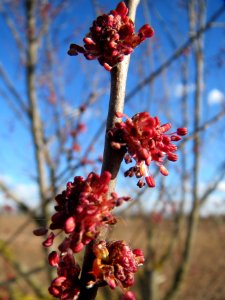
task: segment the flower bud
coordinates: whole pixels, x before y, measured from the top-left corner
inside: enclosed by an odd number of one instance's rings
[[[169,173],[167,169],[162,165],[161,165],[159,169],[161,174],[165,176],[167,176]]]
[[[152,188],[155,187],[155,182],[153,177],[152,176],[148,176],[146,177],[145,178],[146,182],[148,186]]]
[[[53,232],[51,232],[46,240],[42,243],[44,247],[50,247],[53,243],[55,236]]]
[[[173,161],[177,161],[178,157],[176,154],[172,153],[168,153],[167,156],[168,160]]]
[[[57,266],[59,262],[59,256],[57,252],[55,251],[54,251],[50,253],[48,257],[49,264],[52,266]]]
[[[46,234],[48,231],[48,229],[43,227],[39,228],[38,228],[34,230],[33,229],[33,234],[37,236],[41,236]]]
[[[177,135],[172,135],[171,137],[171,141],[177,141],[181,140],[181,137]]]
[[[187,128],[183,127],[184,128],[178,128],[177,130],[177,134],[181,136],[183,136],[187,134],[188,132]]]
[[[69,217],[66,221],[64,225],[64,229],[66,233],[70,233],[73,232],[76,226],[76,223],[75,218],[76,217],[73,216]]]
[[[134,293],[130,291],[127,291],[123,296],[121,300],[136,300]]]

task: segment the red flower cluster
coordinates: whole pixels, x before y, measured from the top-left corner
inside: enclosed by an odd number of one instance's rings
[[[94,21],[90,31],[84,39],[84,47],[75,44],[71,44],[68,54],[73,56],[82,53],[88,60],[97,59],[104,68],[109,71],[117,64],[123,60],[125,55],[132,53],[135,47],[136,47],[147,38],[152,37],[154,33],[153,29],[147,24],[141,27],[137,34],[135,34],[133,21],[127,16],[128,10],[124,2],[120,2],[115,9],[109,12],[111,13],[100,16]]]
[[[136,249],[132,250],[124,241],[115,241],[106,243],[105,241],[100,241],[93,246],[93,251],[96,257],[93,264],[93,268],[92,273],[95,277],[95,281],[89,283],[90,287],[97,283],[106,282],[112,290],[117,286],[121,287],[123,291],[130,287],[134,284],[134,273],[137,271],[138,267],[144,263],[144,257],[143,253],[140,249]]]
[[[107,196],[109,182],[111,178],[111,174],[106,171],[100,176],[94,173],[90,173],[86,179],[79,176],[75,177],[73,182],[67,183],[67,189],[56,197],[57,204],[55,207],[56,212],[51,219],[50,229],[54,231],[58,229],[60,234],[63,230],[66,234],[66,236],[62,243],[58,247],[60,254],[55,251],[50,253],[48,259],[51,266],[57,267],[57,276],[52,282],[49,291],[53,296],[62,300],[77,299],[80,292],[80,281],[79,277],[80,271],[80,267],[75,261],[73,254],[79,252],[91,241],[97,238],[100,232],[101,228],[107,224],[115,224],[116,220],[110,211],[115,207],[121,205],[124,201],[128,201],[130,197],[118,197],[116,193],[111,193],[111,197]],[[42,243],[46,247],[51,246],[56,236],[57,235],[51,231],[47,239]],[[34,234],[38,236],[45,235],[48,230],[44,228],[34,230]]]
[[[73,182],[69,182],[67,185],[67,189],[57,196],[56,199],[57,204],[55,207],[56,213],[51,217],[52,222],[49,229],[54,230],[58,229],[65,232],[68,235],[58,247],[61,252],[65,252],[70,248],[75,253],[80,252],[83,248],[86,245],[97,237],[103,224],[116,224],[116,219],[111,213],[111,211],[115,206],[119,206],[124,201],[129,200],[129,197],[118,197],[116,193],[112,193],[110,199],[107,198],[108,184],[111,178],[111,174],[109,172],[105,172],[100,176],[92,172],[88,176],[86,180],[79,176],[75,177]],[[51,246],[55,237],[55,235],[52,231],[44,242],[43,245],[47,247]]]
[[[53,280],[49,289],[49,293],[56,298],[63,300],[73,299],[74,300],[78,298],[80,291],[80,286],[79,288],[80,283],[78,277],[80,273],[80,267],[75,261],[73,254],[70,249],[67,253],[63,253],[60,257],[55,251],[51,252],[49,256],[49,262],[51,266],[57,266],[57,277]]]
[[[110,130],[108,134],[111,140],[111,146],[115,149],[119,149],[122,147],[126,147],[127,153],[124,158],[126,163],[132,162],[132,158],[136,161],[136,165],[125,172],[125,176],[131,177],[134,175],[140,179],[137,185],[142,188],[145,184],[142,177],[144,177],[149,187],[155,187],[155,182],[153,177],[148,174],[148,167],[153,160],[159,167],[159,169],[162,175],[166,176],[168,175],[168,171],[163,164],[165,155],[169,161],[176,161],[179,157],[174,153],[178,148],[172,143],[180,140],[182,135],[183,136],[187,134],[187,128],[178,128],[175,133],[167,134],[166,132],[171,128],[171,124],[168,123],[161,125],[158,117],[151,117],[146,111],[135,115],[132,119],[123,114],[119,113],[115,114],[120,118],[125,117],[128,119],[124,122],[119,122],[115,124],[115,127]]]

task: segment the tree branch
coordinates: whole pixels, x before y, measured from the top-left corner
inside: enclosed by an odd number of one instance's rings
[[[102,172],[108,171],[112,174],[112,178],[109,184],[108,195],[110,195],[115,189],[116,180],[117,176],[123,156],[123,152],[113,150],[110,145],[108,138],[108,131],[119,119],[115,116],[115,112],[123,112],[125,95],[126,83],[128,69],[130,57],[126,56],[124,60],[111,70],[111,87],[106,128],[105,141],[103,160],[102,168]],[[93,259],[92,248],[93,244],[91,243],[86,246],[82,271],[81,278],[81,292],[78,300],[92,300],[96,298],[98,287],[96,286],[89,289],[86,288],[86,283],[88,280],[88,274],[92,267]],[[129,11],[129,17],[134,21],[135,17],[136,9],[139,3],[139,0],[130,0],[127,4]]]
[[[15,88],[15,87],[11,81],[10,80],[3,67],[0,62],[0,76],[2,79],[5,85],[8,89],[9,91],[14,97],[17,101],[17,102],[20,106],[21,107],[21,111],[26,113],[27,116],[29,116],[29,110],[22,99],[20,95]]]
[[[180,264],[176,270],[173,283],[166,296],[165,299],[169,300],[173,300],[178,293],[181,286],[183,280],[188,270],[188,266],[193,244],[197,228],[199,216],[199,195],[198,191],[199,177],[200,155],[200,138],[198,133],[194,139],[194,158],[193,177],[192,200],[193,204],[188,220],[187,234]],[[194,132],[198,129],[200,125],[200,110],[202,98],[203,74],[204,67],[203,54],[203,39],[202,37],[195,41],[194,48],[194,56],[196,65],[196,69],[195,78],[196,86],[194,102]],[[205,0],[197,1],[193,0],[189,3],[190,21],[190,29],[191,35],[195,36],[196,27],[199,26],[204,27],[205,9]],[[196,14],[195,6],[197,4],[199,5],[200,17]]]
[[[216,20],[222,15],[225,10],[225,5],[222,5],[212,16],[205,25],[201,26],[196,33],[188,38],[186,42],[171,55],[159,68],[144,79],[139,83],[127,94],[125,101],[126,102],[130,101],[132,97],[134,97],[145,85],[150,83],[175,61],[178,57],[182,55],[186,49],[204,33],[212,27],[212,23]]]

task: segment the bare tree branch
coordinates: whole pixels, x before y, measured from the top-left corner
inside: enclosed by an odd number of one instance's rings
[[[37,57],[37,49],[38,45],[35,36],[36,29],[35,26],[35,17],[34,17],[36,1],[34,0],[26,0],[27,26],[27,34],[28,44],[27,61],[26,74],[28,99],[30,107],[31,119],[31,129],[33,141],[35,149],[35,153],[37,165],[40,198],[43,203],[42,209],[43,215],[47,216],[46,213],[47,213],[44,204],[46,197],[45,193],[46,191],[45,161],[44,152],[43,135],[41,121],[37,103],[35,88],[35,72]]]
[[[224,117],[225,113],[225,110],[223,110],[221,111],[213,117],[207,121],[202,125],[200,126],[195,130],[189,134],[185,137],[183,139],[181,142],[179,147],[183,147],[183,146],[187,141],[191,140],[197,136],[195,135],[197,135],[207,129],[213,124],[217,122]]]
[[[25,56],[25,54],[24,43],[23,43],[16,26],[12,20],[9,14],[9,10],[8,12],[4,7],[4,4],[2,3],[0,3],[0,13],[3,17],[5,21],[5,22],[10,30],[18,48],[21,51],[18,51],[18,52],[20,56],[22,61],[24,60]]]
[[[18,275],[18,279],[19,278],[25,281],[28,285],[39,298],[40,299],[46,299],[46,295],[42,293],[42,292],[39,285],[37,286],[32,279],[28,276],[23,276],[27,273],[23,272],[23,271],[21,266],[16,259],[13,258],[8,248],[5,244],[4,241],[0,241],[0,254],[3,258],[5,260],[12,266]]]
[[[223,14],[225,10],[225,6],[223,4],[213,15],[208,21],[205,25],[201,26],[196,33],[188,38],[186,42],[171,55],[166,61],[166,62],[161,65],[157,70],[152,73],[133,88],[127,95],[125,101],[126,102],[130,101],[132,97],[134,97],[145,85],[150,83],[151,82],[164,71],[164,69],[168,68],[179,56],[183,54],[184,50],[186,49],[205,32],[211,28],[212,23],[216,20]]]
[[[11,94],[13,95],[17,102],[20,106],[22,112],[25,113],[26,113],[27,116],[29,116],[29,110],[23,100],[20,95],[15,88],[15,86],[10,80],[3,67],[0,62],[0,76],[3,81],[5,85],[8,89]]]
[[[218,172],[216,172],[217,174],[219,173],[219,175],[217,177],[209,186],[201,197],[199,201],[199,202],[201,206],[205,204],[205,203],[209,197],[217,188],[219,184],[223,179],[225,175],[225,161],[220,167],[220,173]]]
[[[21,120],[21,122],[27,129],[28,127],[28,125],[26,121],[24,116],[25,116],[24,112],[22,112],[22,110],[17,107],[14,102],[9,96],[9,95],[5,93],[5,91],[0,88],[0,94],[2,97],[2,101],[5,101],[10,109],[12,110],[14,114],[17,119],[17,120]]]
[[[199,194],[198,190],[199,178],[200,149],[200,138],[198,133],[194,139],[194,158],[193,177],[192,200],[192,207],[190,215],[188,219],[187,234],[186,239],[184,244],[184,248],[181,261],[175,273],[174,278],[172,285],[169,290],[164,299],[171,300],[175,299],[178,293],[181,286],[183,280],[188,270],[188,266],[193,244],[195,239],[199,216]],[[200,110],[202,98],[203,74],[204,65],[203,58],[203,38],[199,37],[194,44],[194,52],[196,67],[195,81],[196,85],[194,105],[194,132],[198,129],[200,125]],[[190,29],[191,35],[195,35],[196,30],[197,26],[204,27],[205,17],[205,0],[197,1],[193,0],[189,2],[190,22]],[[196,9],[196,5],[198,5],[200,16],[197,16]]]

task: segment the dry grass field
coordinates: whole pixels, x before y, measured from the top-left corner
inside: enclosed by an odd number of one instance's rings
[[[27,217],[23,215],[6,214],[0,216],[0,234],[1,246],[0,266],[1,270],[0,275],[0,300],[36,300],[42,296],[35,296],[31,287],[45,293],[47,289],[48,283],[44,270],[41,269],[46,261],[41,245],[41,238],[32,235],[32,231],[35,227],[34,222],[27,221]],[[189,271],[183,283],[181,291],[178,296],[178,300],[225,300],[225,226],[224,217],[200,220],[191,258],[190,267]],[[111,238],[122,239],[126,239],[134,247],[139,247],[146,248],[146,237],[144,228],[145,224],[142,220],[135,218],[125,221],[121,218],[116,226],[114,232],[110,232]],[[174,253],[166,263],[155,270],[156,278],[156,290],[158,290],[158,300],[164,294],[170,283],[174,269],[179,262],[181,245],[184,234],[182,231],[180,239]],[[154,235],[152,241],[154,252],[154,257],[160,256],[169,241],[172,225],[171,221],[167,220],[159,224],[154,224]],[[106,296],[99,294],[98,299],[106,299]],[[111,299],[118,299],[116,293],[111,293],[115,295]],[[137,291],[140,300],[141,300],[141,292]],[[45,299],[51,299],[46,295]],[[29,274],[30,270],[34,273]],[[24,275],[28,273],[28,277]]]

